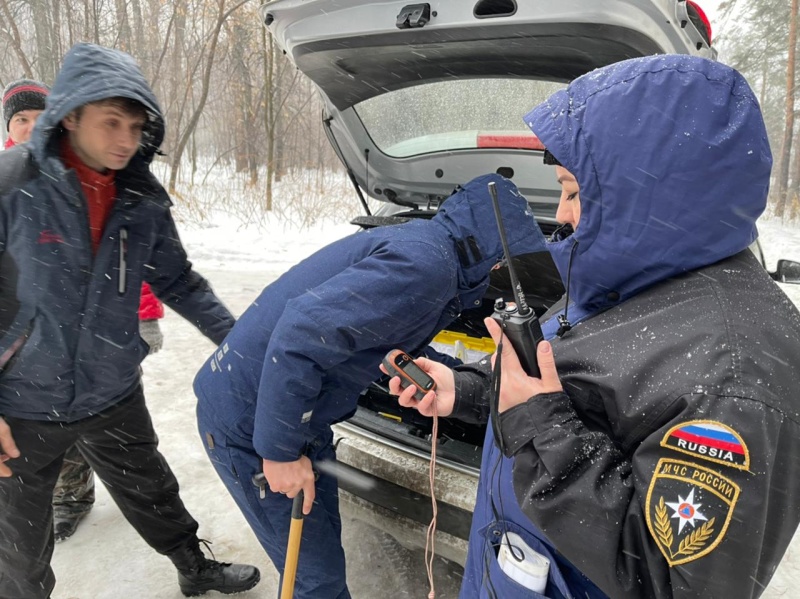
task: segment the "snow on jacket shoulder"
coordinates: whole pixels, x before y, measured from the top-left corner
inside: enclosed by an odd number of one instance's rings
[[[159,106],[133,60],[123,53],[89,44],[77,44],[65,57],[62,68],[25,151],[30,152],[30,179],[12,181],[0,200],[0,272],[4,308],[11,306],[14,313],[4,313],[0,356],[14,348],[0,375],[0,413],[22,418],[73,421],[99,412],[128,395],[139,382],[139,364],[148,351],[138,332],[138,310],[141,288],[144,281],[167,303],[215,342],[221,341],[233,325],[233,318],[212,292],[207,282],[193,271],[180,242],[170,211],[171,202],[162,186],[149,171],[149,163],[163,136],[163,123]],[[58,151],[62,131],[59,123],[69,112],[86,103],[117,95],[135,99],[147,106],[149,114],[140,151],[116,177],[117,198],[96,256],[92,252],[87,212],[75,172],[65,170]],[[0,154],[0,176],[21,159],[15,148]],[[8,301],[6,290],[13,290],[14,302]]]

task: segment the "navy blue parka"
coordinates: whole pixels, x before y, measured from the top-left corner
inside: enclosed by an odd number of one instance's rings
[[[398,348],[416,355],[464,309],[479,305],[488,286],[490,269],[502,259],[503,253],[487,184],[495,181],[512,256],[544,250],[544,239],[524,199],[509,180],[493,174],[476,178],[446,200],[433,219],[359,232],[329,245],[297,265],[267,287],[241,317],[224,342],[196,376],[194,387],[202,405],[208,406],[264,459],[288,462],[299,458],[306,444],[329,432],[330,425],[348,418],[355,412],[359,393],[381,374],[377,368],[388,351]]]
[[[128,54],[90,44],[78,44],[67,53],[42,115],[37,120],[31,142],[0,153],[0,354],[3,364],[0,374],[0,414],[28,419],[70,422],[97,414],[129,395],[140,382],[139,364],[149,351],[138,332],[138,307],[142,282],[147,281],[160,299],[199,328],[211,340],[218,344],[233,325],[233,317],[214,295],[205,279],[193,271],[181,244],[170,212],[171,200],[148,166],[164,137],[164,122],[158,103],[135,62]],[[75,171],[66,170],[60,156],[63,117],[84,104],[112,97],[123,97],[140,101],[149,115],[138,154],[115,177],[117,196],[96,254],[92,250],[87,207]]]

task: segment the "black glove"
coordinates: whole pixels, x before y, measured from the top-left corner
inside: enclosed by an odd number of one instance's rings
[[[158,319],[151,319],[149,320],[140,320],[139,325],[139,332],[141,337],[150,347],[149,354],[155,353],[161,349],[163,345],[163,337]]]

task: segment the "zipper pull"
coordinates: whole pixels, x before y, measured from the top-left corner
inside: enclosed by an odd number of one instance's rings
[[[118,288],[118,294],[124,294],[126,289],[126,280],[127,274],[126,270],[127,266],[127,260],[128,232],[126,227],[121,227],[119,233],[119,265]]]

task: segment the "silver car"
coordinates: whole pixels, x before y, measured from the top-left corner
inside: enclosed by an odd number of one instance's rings
[[[521,115],[576,77],[602,66],[633,57],[661,53],[686,53],[716,58],[702,14],[692,1],[677,0],[442,0],[420,3],[390,0],[276,0],[263,6],[261,15],[277,43],[295,65],[315,83],[324,101],[323,121],[331,143],[344,164],[367,214],[354,222],[368,228],[431,216],[458,185],[491,171],[512,179],[528,199],[546,235],[552,231],[560,191],[551,168],[543,165],[541,142],[526,128]],[[348,475],[339,476],[343,499],[364,506],[357,512],[407,544],[423,544],[431,512],[429,469],[432,423],[412,410],[402,409],[380,381],[363,392],[357,415],[336,427],[338,457]],[[438,505],[437,553],[463,564],[477,484],[485,428],[445,419],[439,426],[435,488]],[[463,313],[454,325],[435,339],[436,348],[469,361],[494,351],[481,322],[498,296],[508,297],[508,274],[502,270],[494,273],[491,288],[481,307]],[[528,300],[541,313],[564,291],[553,264],[537,262],[517,266]],[[383,202],[380,210],[370,214],[365,196]]]

